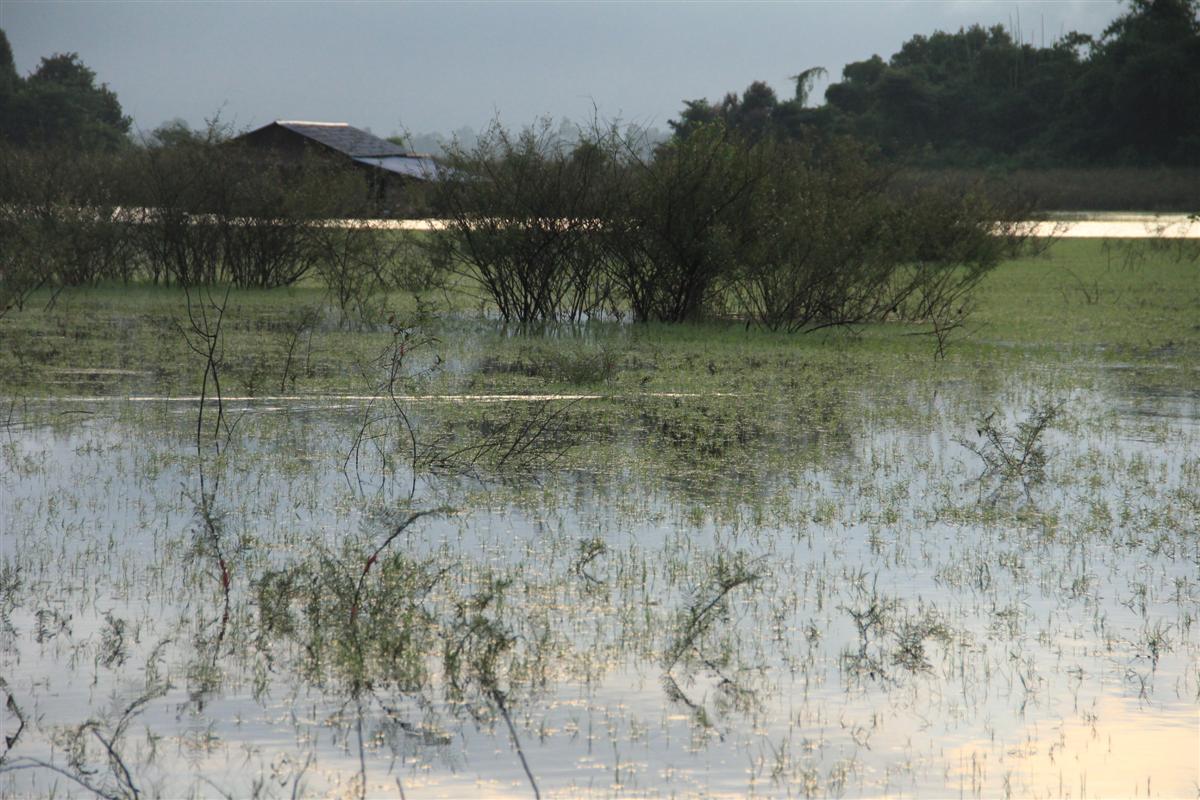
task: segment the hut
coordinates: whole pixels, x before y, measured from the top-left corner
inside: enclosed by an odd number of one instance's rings
[[[415,187],[437,181],[442,174],[441,169],[431,155],[408,152],[401,146],[343,122],[324,122],[293,120],[277,120],[269,124],[239,136],[234,141],[253,150],[269,153],[275,158],[298,161],[315,155],[343,161],[349,166],[366,171],[373,197],[383,211],[405,211],[419,204],[416,197],[422,193],[420,189],[413,191]]]

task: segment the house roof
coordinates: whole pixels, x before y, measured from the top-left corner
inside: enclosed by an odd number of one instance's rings
[[[383,157],[408,155],[402,147],[346,123],[315,122],[295,120],[277,120],[271,125],[278,125],[325,146],[352,157]]]
[[[429,155],[408,154],[401,156],[363,157],[354,157],[355,162],[380,168],[403,176],[425,180],[438,180],[449,172],[446,168],[440,167]]]
[[[294,120],[278,120],[239,137],[265,143],[277,142],[277,131],[284,130],[349,157],[356,163],[377,168],[408,178],[423,180],[440,180],[451,173],[447,168],[440,167],[430,155],[407,152],[400,146],[343,122],[325,122]]]

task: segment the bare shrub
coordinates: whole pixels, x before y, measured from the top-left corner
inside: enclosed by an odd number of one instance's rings
[[[239,197],[233,213],[217,220],[221,234],[223,274],[235,285],[244,288],[271,288],[290,285],[302,278],[311,268],[313,258],[308,239],[309,222],[302,210],[292,207],[295,198],[286,191],[273,187],[260,176],[255,180],[244,182],[250,185],[241,190],[248,196]]]
[[[0,309],[21,308],[28,293],[42,286],[60,287],[92,284],[105,279],[129,277],[134,252],[131,244],[129,226],[118,210],[118,200],[124,188],[128,160],[121,155],[91,154],[84,156],[70,149],[22,150],[7,147],[0,149],[0,239],[2,243]]]
[[[222,232],[223,269],[227,278],[240,287],[271,288],[293,284],[305,276],[318,261],[330,253],[316,239],[317,234],[330,229],[329,219],[359,213],[366,197],[367,187],[362,176],[314,156],[295,163],[283,163],[227,144],[218,155],[228,175],[241,176],[229,184],[227,199],[215,220]]]
[[[146,143],[142,153],[140,242],[152,279],[191,285],[228,281],[243,288],[271,288],[293,284],[305,276],[319,260],[330,258],[326,243],[314,243],[314,234],[331,218],[362,213],[369,196],[364,176],[315,156],[292,162],[249,151],[229,139],[230,130],[213,121],[204,133],[182,132]]]
[[[415,240],[415,234],[379,229],[364,222],[348,220],[337,224],[315,223],[307,233],[314,266],[346,321],[354,319],[364,321],[382,318],[387,292],[401,290],[415,293],[440,288],[443,282],[444,267],[438,260],[441,255],[437,248],[425,246]]]
[[[215,283],[219,276],[223,233],[210,215],[221,211],[226,204],[226,188],[232,179],[221,169],[222,165],[215,157],[216,150],[229,135],[229,129],[213,121],[203,133],[182,135],[163,141],[148,141],[142,153],[138,242],[153,281],[173,282],[186,286]]]
[[[948,332],[960,326],[970,311],[969,297],[979,282],[1020,239],[1019,215],[970,195],[928,190],[899,195],[892,189],[893,169],[874,162],[869,151],[847,140],[834,140],[805,144],[764,139],[749,146],[739,165],[743,180],[753,187],[748,201],[734,204],[717,240],[727,248],[715,282],[732,296],[735,310],[764,327],[794,331],[877,322],[891,317],[932,324],[942,354]]]
[[[681,141],[676,140],[658,150],[652,158],[642,154],[636,142],[623,142],[626,165],[618,174],[621,188],[613,192],[617,201],[603,223],[604,254],[614,283],[619,287],[636,320],[678,322],[702,317],[738,256],[736,245],[746,241],[745,212],[766,174],[767,164],[757,149],[749,147],[721,125],[700,128]]]
[[[978,442],[960,438],[955,441],[977,455],[985,467],[978,478],[981,488],[987,485],[994,487],[987,502],[994,504],[1006,488],[1016,485],[1021,488],[1026,499],[1032,501],[1030,489],[1044,480],[1048,457],[1041,437],[1052,427],[1062,414],[1064,403],[1060,402],[1041,402],[1031,406],[1024,419],[1018,421],[1014,428],[1008,428],[1002,419],[997,419],[998,412],[994,411],[979,419],[977,425]]]
[[[898,319],[930,325],[940,357],[971,311],[970,295],[986,274],[1023,239],[1018,210],[983,201],[975,194],[928,188],[904,192],[894,188],[892,170],[878,165],[863,147],[835,139],[806,144],[764,138],[748,142],[719,125],[704,126],[650,154],[630,135],[596,125],[576,142],[566,143],[545,123],[514,136],[497,124],[470,152],[451,148],[452,165],[440,189],[439,205],[450,222],[422,260],[408,258],[412,245],[384,249],[366,233],[324,234],[325,273],[343,311],[351,304],[360,316],[369,316],[380,297],[403,281],[410,288],[445,265],[479,285],[505,320],[522,324],[582,320],[603,312],[630,311],[636,320],[682,321],[730,311],[769,328],[796,331]],[[427,269],[394,271],[401,260]]]
[[[2,202],[0,206],[0,319],[12,311],[22,311],[30,295],[48,283],[51,277],[43,267],[39,256],[41,236],[39,228],[28,223],[21,208],[11,202]]]
[[[447,222],[447,229],[437,237],[442,253],[455,271],[477,284],[495,304],[504,321],[525,324],[559,320],[578,321],[596,312],[607,300],[595,234],[600,210],[606,154],[603,148],[592,146],[569,147],[545,122],[514,136],[497,123],[468,151],[452,145],[447,156],[452,168],[442,184],[438,203]]]
[[[936,340],[935,356],[942,357],[953,334],[964,326],[973,308],[973,295],[980,282],[1007,256],[1020,250],[1027,237],[1028,227],[1021,222],[1022,209],[995,205],[978,194],[923,190],[912,195],[898,205],[898,232],[901,262],[896,268],[887,301],[900,320],[930,324],[929,334]]]
[[[883,192],[890,173],[869,163],[861,149],[846,143],[836,143],[819,153],[811,147],[767,142],[758,145],[771,166],[748,214],[744,215],[738,266],[729,277],[729,285],[741,312],[764,327],[791,331],[864,322],[878,318],[892,307],[888,289],[901,253],[896,215]]]

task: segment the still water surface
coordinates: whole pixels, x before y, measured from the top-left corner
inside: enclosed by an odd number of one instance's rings
[[[533,796],[522,755],[542,795],[1178,797],[1197,793],[1200,683],[1200,398],[1188,390],[1150,390],[1117,370],[1063,399],[1065,414],[1045,435],[1046,479],[1028,489],[979,481],[974,388],[942,391],[915,423],[860,422],[843,431],[748,438],[686,470],[662,459],[662,442],[630,420],[626,439],[589,443],[569,465],[520,481],[451,477],[419,481],[414,507],[447,509],[412,523],[366,576],[413,595],[395,619],[368,618],[370,594],[348,616],[305,616],[352,582],[408,505],[408,475],[346,471],[346,454],[357,420],[353,398],[234,400],[226,411],[241,418],[235,443],[205,477],[223,548],[219,560],[207,545],[194,452],[194,402],[50,401],[0,433],[0,580],[4,734],[17,737],[5,757],[0,791],[7,796],[87,795],[83,782],[115,795],[346,796],[367,796]],[[367,687],[348,680],[337,654],[349,626],[364,624],[368,637],[404,629],[412,638],[366,672]],[[1008,389],[996,406],[1011,430],[1039,391],[1023,384]],[[269,620],[271,576],[292,575],[288,624]],[[465,641],[466,664],[455,692],[445,653]],[[420,676],[396,679],[395,664],[411,657]],[[644,399],[679,410],[695,397]],[[415,590],[403,581],[417,575],[435,576]],[[501,643],[490,662],[484,642]]]

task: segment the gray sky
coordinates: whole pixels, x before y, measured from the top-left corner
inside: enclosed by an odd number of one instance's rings
[[[663,128],[689,98],[717,98],[761,78],[786,97],[792,92],[788,76],[811,66],[824,66],[836,77],[845,63],[879,54],[886,58],[913,34],[956,29],[975,23],[1020,28],[1024,40],[1041,44],[1071,30],[1099,34],[1123,9],[1115,0],[973,0],[750,3],[490,2],[71,2],[0,0],[0,26],[8,35],[20,74],[28,74],[46,54],[75,51],[118,95],[125,110],[144,131],[177,116],[196,126],[215,113],[240,128],[257,126],[278,118],[350,122],[378,133],[450,131],[465,125],[481,130],[497,113],[505,124],[518,127],[543,115],[585,122],[596,106],[601,116]]]

